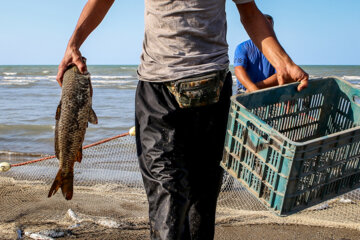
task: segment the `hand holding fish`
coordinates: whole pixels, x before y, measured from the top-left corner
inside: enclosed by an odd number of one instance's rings
[[[62,60],[58,68],[58,71],[56,79],[60,86],[62,86],[63,78],[65,71],[70,67],[68,66],[75,65],[79,69],[80,73],[85,74],[87,71],[87,67],[85,61],[82,60],[84,59],[82,56],[80,51],[76,48],[72,48],[68,47]]]

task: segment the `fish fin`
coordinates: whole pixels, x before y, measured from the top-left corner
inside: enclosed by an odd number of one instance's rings
[[[50,197],[55,194],[58,190],[62,183],[61,169],[59,169],[59,170],[52,185],[48,194],[48,197]]]
[[[54,140],[55,146],[55,154],[58,160],[59,158],[59,154],[60,152],[59,147],[58,132],[58,121],[56,121],[55,132],[55,140],[54,138],[55,142]]]
[[[89,122],[93,124],[97,124],[98,123],[98,119],[93,109],[91,107],[89,117]]]
[[[81,163],[82,157],[82,148],[80,148],[80,149],[77,153],[76,158],[75,156],[75,161],[79,162],[80,163]]]
[[[57,108],[56,112],[55,119],[58,120],[60,119],[61,109],[61,103],[62,105],[61,101],[60,101]]]
[[[59,158],[59,154],[60,156],[59,151],[60,153],[59,148],[58,139],[57,135],[58,135],[56,131],[55,133],[55,145],[54,143],[55,147],[55,155],[58,160]]]
[[[61,188],[63,196],[64,196],[66,200],[70,200],[72,198],[73,192],[73,175],[72,173],[65,176],[63,176],[62,171],[62,169],[59,169],[59,170],[52,185],[48,194],[48,198],[49,197],[53,196],[57,192],[59,188]]]
[[[59,159],[59,154],[60,150],[59,149],[58,132],[59,131],[58,128],[61,112],[61,108],[62,102],[60,99],[60,101],[57,108],[55,117],[56,121],[55,126],[55,137],[54,141],[55,145],[55,154],[58,159]]]
[[[61,187],[62,193],[66,200],[71,200],[73,195],[73,173],[69,174],[63,178],[63,183]]]

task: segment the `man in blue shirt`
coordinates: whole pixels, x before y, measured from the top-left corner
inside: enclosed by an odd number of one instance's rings
[[[276,73],[274,68],[259,49],[255,45],[252,40],[247,40],[237,46],[234,59],[235,74],[237,78],[237,92],[240,93],[245,91],[250,92],[260,89],[275,86],[278,84]],[[273,18],[269,15],[263,14],[272,26],[274,25]]]

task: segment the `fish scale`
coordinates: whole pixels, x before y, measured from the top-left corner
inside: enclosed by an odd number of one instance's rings
[[[59,161],[59,170],[49,192],[48,197],[50,197],[56,193],[59,188],[61,188],[63,196],[68,200],[72,199],[73,191],[74,165],[76,161],[81,163],[82,157],[82,147],[88,122],[95,124],[97,124],[97,118],[95,113],[92,108],[92,87],[89,73],[81,74],[76,66],[72,66],[64,73],[61,99],[56,112],[55,143],[55,154]]]

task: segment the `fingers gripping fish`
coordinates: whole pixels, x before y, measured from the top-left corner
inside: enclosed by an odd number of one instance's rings
[[[95,124],[98,122],[97,117],[92,108],[92,88],[89,73],[82,75],[76,66],[72,66],[64,73],[61,99],[56,111],[55,142],[55,154],[59,161],[59,170],[51,187],[48,196],[49,198],[53,195],[61,188],[63,196],[68,200],[72,199],[73,190],[74,166],[75,162],[81,162],[82,158],[82,146],[88,122]]]

